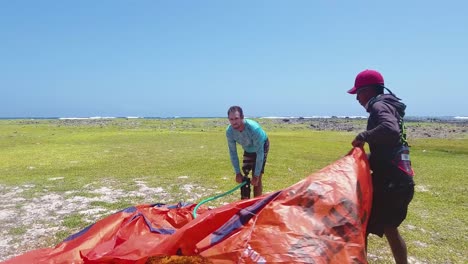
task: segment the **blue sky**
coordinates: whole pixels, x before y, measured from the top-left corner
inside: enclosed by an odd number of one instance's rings
[[[468,80],[468,1],[275,1],[129,1],[108,0],[52,1],[19,0],[0,2],[0,117],[22,117],[153,116],[160,117],[183,116],[225,116],[229,105],[241,105],[248,116],[367,115],[352,95],[345,92],[353,86],[356,74],[365,69],[376,69],[383,74],[387,86],[408,105],[407,116],[468,116]]]

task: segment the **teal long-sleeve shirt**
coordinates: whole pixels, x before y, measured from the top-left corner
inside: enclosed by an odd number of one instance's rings
[[[229,125],[226,130],[226,134],[231,162],[234,168],[236,174],[240,172],[239,160],[237,152],[236,143],[239,143],[246,152],[252,153],[256,153],[256,159],[254,176],[260,176],[260,175],[264,160],[264,144],[267,139],[267,134],[260,126],[256,121],[248,119],[244,119],[245,129],[241,132],[234,129]]]

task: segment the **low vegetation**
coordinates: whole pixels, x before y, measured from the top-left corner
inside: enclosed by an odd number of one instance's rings
[[[197,203],[203,199],[230,190],[236,185],[229,159],[224,132],[227,124],[226,119],[127,119],[77,120],[0,120],[0,227],[0,261],[36,248],[53,246],[65,238],[103,217],[131,205],[146,203],[160,203],[173,204],[181,201]],[[465,177],[468,173],[468,149],[467,124],[408,122],[408,129],[416,178],[416,194],[401,230],[407,242],[411,263],[466,263],[468,220]],[[270,192],[287,187],[345,155],[351,148],[351,141],[357,132],[365,129],[365,119],[288,120],[258,119],[269,135],[271,144],[264,182],[264,192]],[[393,263],[390,251],[384,239],[371,236],[369,243],[369,262],[374,263]],[[237,193],[209,202],[209,206],[216,206],[240,199]]]

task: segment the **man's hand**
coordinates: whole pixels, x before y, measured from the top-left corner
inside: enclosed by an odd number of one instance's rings
[[[365,142],[363,141],[358,140],[354,139],[352,142],[352,146],[355,147],[362,147],[360,148],[364,147]]]
[[[238,183],[242,183],[243,179],[243,177],[241,173],[237,173],[236,176],[236,182]]]
[[[258,186],[260,180],[260,176],[253,176],[251,182],[252,185],[254,186]]]
[[[362,132],[358,134],[352,142],[353,143],[351,143],[353,147],[360,147],[362,148],[364,146],[365,142],[365,137],[363,133],[364,132]]]

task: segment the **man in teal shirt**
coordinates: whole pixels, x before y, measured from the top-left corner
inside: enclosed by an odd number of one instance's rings
[[[226,135],[228,143],[230,157],[236,176],[236,182],[241,183],[243,180],[243,176],[241,173],[237,151],[236,143],[240,144],[244,150],[242,170],[247,177],[252,169],[252,176],[251,184],[254,186],[254,197],[262,195],[262,178],[269,148],[269,141],[267,135],[258,123],[253,120],[248,119],[244,119],[243,111],[241,107],[237,106],[231,106],[228,111],[228,117],[230,124],[226,130]]]

